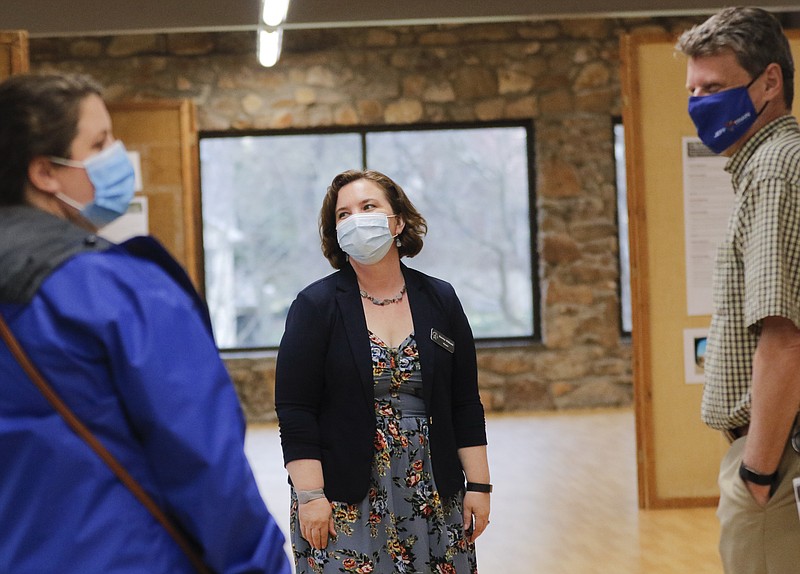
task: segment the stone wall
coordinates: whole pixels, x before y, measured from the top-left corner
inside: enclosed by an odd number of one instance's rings
[[[621,115],[619,76],[619,35],[631,31],[678,31],[692,23],[681,19],[635,20],[593,19],[501,24],[348,29],[287,32],[280,63],[270,70],[259,66],[255,57],[255,34],[242,32],[31,39],[32,70],[58,69],[91,73],[107,87],[108,100],[190,98],[196,102],[200,130],[225,130],[426,123],[483,120],[530,119],[534,124],[538,238],[542,300],[542,343],[479,348],[480,386],[488,411],[630,405],[632,398],[630,342],[620,336],[618,282],[619,278],[612,121]],[[250,421],[273,419],[274,352],[226,358]]]

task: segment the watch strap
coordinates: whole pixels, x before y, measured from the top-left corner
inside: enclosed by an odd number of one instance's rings
[[[768,475],[759,473],[748,467],[742,462],[739,468],[739,475],[742,480],[763,486],[772,486],[777,480],[778,476],[778,472],[776,471]]]
[[[491,493],[494,487],[490,484],[484,483],[466,482],[466,490],[469,491],[487,493]]]

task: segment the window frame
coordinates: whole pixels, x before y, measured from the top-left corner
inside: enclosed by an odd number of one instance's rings
[[[369,153],[367,146],[367,135],[371,133],[431,131],[502,128],[524,128],[526,135],[526,144],[528,199],[529,243],[531,276],[532,316],[531,334],[502,337],[475,337],[476,347],[507,347],[522,346],[542,342],[541,272],[538,249],[538,217],[535,163],[535,132],[532,119],[524,120],[511,120],[371,125],[343,126],[327,126],[307,128],[222,130],[203,130],[198,132],[198,150],[203,139],[284,136],[355,134],[359,136],[361,144],[362,169],[368,169]],[[202,165],[198,159],[198,177],[201,219],[200,260],[205,263],[205,232],[202,217],[203,190],[202,177]],[[227,347],[221,348],[221,352],[232,355],[278,350],[277,346]],[[205,264],[201,278],[203,291],[206,292]]]

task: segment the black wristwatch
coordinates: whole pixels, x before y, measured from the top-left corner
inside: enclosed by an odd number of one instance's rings
[[[778,476],[777,470],[769,475],[759,473],[749,468],[742,462],[739,468],[739,476],[744,481],[763,486],[770,486],[774,487],[777,482]]]
[[[493,489],[492,485],[487,483],[483,483],[467,482],[466,485],[466,489],[467,491],[487,493],[491,493]]]

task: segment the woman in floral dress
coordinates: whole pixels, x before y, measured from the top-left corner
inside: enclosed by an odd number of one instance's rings
[[[477,573],[474,541],[488,525],[491,489],[486,451],[485,421],[477,387],[477,367],[471,330],[452,285],[408,268],[399,261],[402,256],[412,257],[421,250],[426,224],[400,187],[385,175],[372,171],[347,171],[335,177],[326,195],[319,219],[323,253],[338,271],[304,289],[291,306],[278,356],[276,383],[276,404],[286,465],[292,485],[291,534],[297,573]]]

